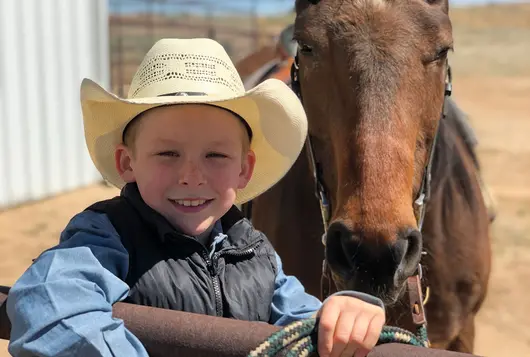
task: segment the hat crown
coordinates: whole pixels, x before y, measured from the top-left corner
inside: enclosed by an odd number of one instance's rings
[[[145,56],[133,78],[129,90],[128,99],[154,97],[168,95],[202,95],[225,96],[240,95],[246,91],[237,71],[232,61],[223,47],[216,41],[204,38],[198,39],[164,39],[157,41]]]

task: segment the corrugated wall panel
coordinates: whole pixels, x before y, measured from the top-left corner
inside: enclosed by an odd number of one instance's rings
[[[0,0],[0,209],[31,200],[40,199],[87,185],[101,179],[89,158],[84,140],[79,98],[79,85],[83,77],[89,77],[109,88],[108,19],[108,5],[106,0]]]

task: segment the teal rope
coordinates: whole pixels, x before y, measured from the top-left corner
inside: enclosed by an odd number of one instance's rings
[[[266,340],[255,349],[249,353],[248,357],[272,357],[282,350],[287,348],[287,357],[302,356],[307,356],[311,353],[317,350],[317,318],[311,318],[294,322],[286,326],[282,329],[274,333]],[[401,343],[421,347],[429,347],[426,325],[420,325],[416,336],[409,331],[396,327],[388,326],[384,326],[378,341],[377,345],[388,343]],[[289,347],[293,342],[296,342],[293,346]]]

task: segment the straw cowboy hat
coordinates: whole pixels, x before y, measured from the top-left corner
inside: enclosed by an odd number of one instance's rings
[[[236,204],[244,203],[264,192],[280,180],[292,166],[303,148],[307,133],[307,119],[301,103],[291,89],[281,81],[273,79],[267,80],[246,92],[240,77],[227,53],[219,43],[210,39],[164,39],[155,43],[146,55],[133,78],[127,98],[120,98],[88,79],[84,79],[81,85],[81,102],[86,142],[90,156],[96,167],[105,179],[118,188],[123,187],[125,183],[120,177],[115,167],[114,154],[115,147],[122,142],[123,130],[132,119],[142,112],[158,106],[190,103],[209,104],[227,109],[237,114],[247,122],[252,132],[251,149],[255,152],[256,162],[253,175],[246,188],[238,190]]]

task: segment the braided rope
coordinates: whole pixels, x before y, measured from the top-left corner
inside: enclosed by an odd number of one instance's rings
[[[272,357],[282,350],[287,349],[287,357],[301,356],[305,357],[317,350],[317,318],[310,318],[303,320],[294,322],[286,326],[282,329],[274,333],[261,344],[249,353],[248,357]],[[418,329],[417,335],[401,328],[389,326],[384,326],[378,341],[377,345],[388,343],[400,343],[412,345],[420,347],[429,347],[429,342],[427,336],[427,331],[425,325],[421,325]],[[294,341],[294,346],[289,347]]]

